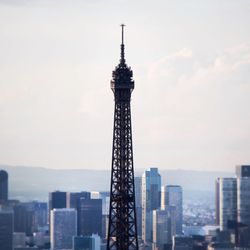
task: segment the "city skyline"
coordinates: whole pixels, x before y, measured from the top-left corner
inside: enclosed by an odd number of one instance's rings
[[[1,54],[0,65],[0,160],[0,164],[38,166],[57,168],[110,169],[111,161],[113,105],[112,93],[109,88],[112,67],[118,63],[120,38],[119,25],[122,21],[127,25],[125,35],[126,57],[135,73],[136,90],[132,99],[132,113],[135,168],[147,168],[153,166],[163,169],[183,169],[233,171],[235,165],[249,163],[250,134],[249,130],[250,120],[248,108],[250,101],[247,94],[250,89],[250,48],[249,15],[250,3],[243,1],[205,1],[201,3],[197,1],[159,1],[155,3],[148,1],[139,2],[127,1],[65,1],[15,0],[10,1],[0,0],[0,50]]]

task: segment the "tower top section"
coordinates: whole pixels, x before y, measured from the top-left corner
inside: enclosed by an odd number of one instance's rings
[[[124,29],[125,25],[123,24],[121,24],[122,37],[121,46],[121,55],[119,64],[116,67],[112,74],[111,87],[112,91],[115,93],[117,89],[130,89],[130,91],[131,93],[134,88],[133,73],[131,69],[131,68],[126,65],[125,56],[124,36]]]

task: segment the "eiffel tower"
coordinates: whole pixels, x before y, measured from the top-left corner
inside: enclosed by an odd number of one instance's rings
[[[130,106],[131,94],[134,88],[133,73],[130,67],[126,66],[124,51],[124,24],[122,24],[122,34],[121,55],[120,62],[113,72],[111,83],[111,88],[114,94],[115,105],[114,116],[113,139],[112,162],[111,178],[110,197],[109,224],[108,231],[107,250],[119,250],[138,249],[137,227],[135,202],[134,181],[133,153],[132,142],[131,115],[131,110]]]

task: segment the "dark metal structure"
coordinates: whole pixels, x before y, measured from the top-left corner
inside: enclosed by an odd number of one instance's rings
[[[113,140],[112,163],[110,198],[109,223],[107,245],[107,250],[114,249],[121,250],[138,249],[137,229],[135,203],[134,180],[133,155],[131,121],[131,113],[130,104],[131,94],[134,88],[133,73],[131,69],[127,66],[125,61],[123,37],[124,26],[122,23],[122,34],[121,55],[120,62],[113,72],[111,83],[111,88],[114,94],[115,104],[114,117]]]

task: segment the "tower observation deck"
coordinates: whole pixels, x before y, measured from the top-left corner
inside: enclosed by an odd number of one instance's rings
[[[107,250],[115,249],[118,250],[138,249],[137,227],[136,218],[134,182],[133,152],[132,141],[131,116],[130,101],[132,92],[134,88],[133,73],[130,67],[127,66],[125,61],[124,46],[124,26],[122,23],[122,34],[121,55],[120,62],[113,72],[111,83],[111,88],[114,94],[115,105],[114,114],[113,141],[111,175],[110,198],[109,223],[107,245]]]

